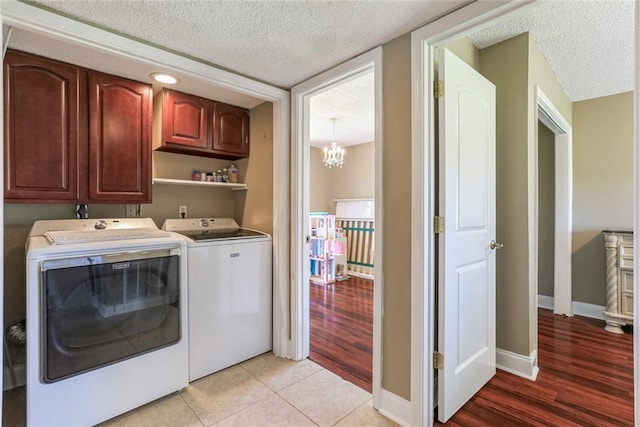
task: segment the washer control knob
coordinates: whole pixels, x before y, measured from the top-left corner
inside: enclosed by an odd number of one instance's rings
[[[95,229],[106,229],[107,227],[107,221],[105,220],[97,220],[94,226]]]
[[[200,226],[205,228],[209,226],[209,220],[207,219],[201,219],[200,222]]]

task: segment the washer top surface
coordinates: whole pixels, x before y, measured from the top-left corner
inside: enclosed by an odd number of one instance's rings
[[[262,238],[270,237],[266,234],[258,231],[242,228],[231,218],[190,218],[188,219],[167,219],[162,228],[163,230],[175,232],[185,236],[196,242],[209,242],[219,240]]]

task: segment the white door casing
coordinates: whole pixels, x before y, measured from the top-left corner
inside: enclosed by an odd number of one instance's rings
[[[496,354],[495,314],[496,252],[491,243],[496,238],[495,175],[495,86],[451,52],[442,48],[439,63],[440,80],[444,82],[444,95],[439,98],[439,211],[444,220],[444,232],[438,236],[439,258],[438,281],[439,285],[438,310],[438,350],[444,357],[444,367],[438,373],[438,419],[444,423],[461,407],[495,374]]]

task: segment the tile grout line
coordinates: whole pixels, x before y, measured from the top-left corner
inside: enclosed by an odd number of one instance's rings
[[[246,371],[253,377],[268,388],[279,398],[289,406],[299,413],[305,418],[318,427],[320,425],[317,423],[303,412],[288,401],[285,397],[280,394],[280,392],[322,371],[327,370],[314,362],[310,361],[319,367],[320,369],[315,372],[300,379],[284,387],[279,390],[274,390],[267,384],[261,380],[241,364],[240,366]]]
[[[184,398],[183,394],[183,390],[187,389],[186,388],[186,387],[182,389],[178,392],[178,393],[183,401],[196,417],[201,425],[204,427],[207,427],[203,421],[198,415],[195,411],[191,406],[188,401]]]
[[[371,397],[358,406],[353,409],[353,410],[346,414],[341,418],[334,423],[333,422],[332,427],[335,426],[355,412],[360,409],[369,402],[372,398]]]
[[[272,391],[277,394],[280,395],[280,391],[284,390],[312,376],[317,374],[326,369],[317,364],[316,365],[320,368],[319,370],[312,373],[285,386],[278,390],[276,390],[272,388],[267,384],[263,381],[261,380],[252,373],[242,366],[241,367],[256,379]],[[311,362],[314,363],[316,362]]]

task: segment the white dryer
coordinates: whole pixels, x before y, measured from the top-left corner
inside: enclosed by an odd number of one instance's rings
[[[86,219],[35,221],[26,244],[27,278],[27,424],[34,426],[83,426],[94,425],[180,389],[188,385],[188,358],[186,306],[186,245],[182,237],[158,230],[151,218],[101,220]]]
[[[189,379],[192,381],[271,350],[272,346],[272,240],[269,235],[258,231],[242,228],[231,218],[198,218],[194,219],[168,219],[163,226],[164,230],[176,232],[186,237],[188,249],[189,351]]]

